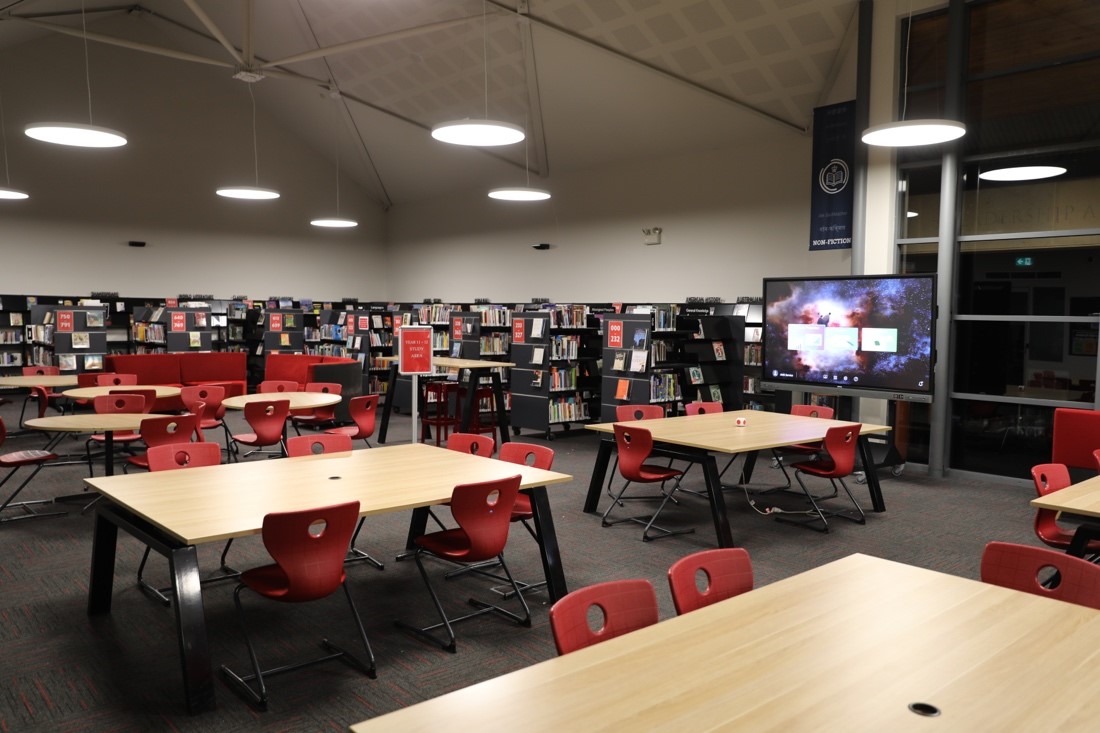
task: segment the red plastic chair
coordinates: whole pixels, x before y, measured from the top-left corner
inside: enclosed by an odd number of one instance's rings
[[[235,448],[238,444],[250,446],[256,449],[245,454],[245,457],[260,451],[266,447],[279,445],[281,454],[285,455],[286,451],[283,439],[285,425],[289,412],[289,400],[272,399],[274,400],[254,401],[246,404],[244,410],[244,418],[253,431],[249,433],[230,434]],[[236,450],[230,454],[236,459]]]
[[[372,678],[376,677],[374,657],[362,621],[346,583],[344,560],[360,509],[359,501],[299,511],[269,514],[263,519],[262,541],[275,563],[243,571],[233,596],[238,618],[253,670],[252,674],[241,676],[224,665],[220,668],[230,687],[248,701],[261,708],[266,708],[267,696],[265,678],[329,660],[340,659]],[[325,638],[321,643],[330,653],[323,656],[263,670],[247,632],[247,626],[241,600],[242,591],[247,589],[266,599],[284,603],[303,603],[327,598],[339,588],[343,588],[367,661],[362,660]]]
[[[503,551],[507,540],[511,513],[521,481],[519,474],[508,478],[455,486],[450,502],[452,514],[459,526],[455,529],[444,530],[416,537],[414,557],[441,622],[421,629],[398,621],[398,625],[452,653],[457,650],[452,624],[490,612],[496,613],[527,627],[531,625],[529,609],[521,591],[504,561]],[[432,586],[423,562],[425,554],[462,565],[474,565],[494,558],[498,561],[523,609],[523,617],[498,606],[484,603],[473,599],[469,601],[477,610],[456,618],[449,618]],[[442,627],[446,629],[447,639],[441,639],[431,632]],[[482,574],[476,567],[471,572]]]
[[[512,441],[501,445],[498,456],[499,460],[520,465],[526,465],[545,470],[552,470],[554,451],[550,447],[534,444],[526,444]],[[541,548],[542,542],[534,527],[529,523],[534,517],[530,495],[521,491],[517,495],[510,519],[512,523],[520,522],[531,536]],[[516,581],[523,591],[538,590],[546,585],[546,581],[531,583]]]
[[[1058,511],[1049,509],[1037,509],[1034,524],[1036,536],[1046,545],[1064,551],[1068,550],[1075,533],[1062,528],[1057,521]],[[1043,497],[1070,486],[1072,482],[1067,466],[1058,463],[1036,465],[1030,470],[1037,496]],[[1100,540],[1090,540],[1085,553],[1094,554],[1100,553]]]
[[[668,572],[669,585],[677,614],[683,614],[752,590],[754,583],[752,564],[748,552],[742,548],[720,548],[693,553],[673,563]]]
[[[286,445],[288,458],[300,457],[352,451],[353,446],[351,437],[345,434],[321,434],[317,435],[297,436],[288,438]]]
[[[165,445],[190,441],[197,428],[198,416],[191,413],[186,414],[160,417],[152,417],[142,422],[138,434],[146,446],[146,452],[128,457],[123,471],[127,473],[130,466],[149,469],[148,450],[159,445]]]
[[[101,373],[96,375],[96,386],[129,386],[138,384],[137,376],[134,374]]]
[[[104,414],[125,413],[130,414],[147,412],[145,407],[146,395],[131,393],[112,393],[107,395],[101,395],[94,398],[93,403],[94,411],[98,414]],[[141,440],[139,433],[135,431],[116,431],[113,436],[113,443],[116,450]],[[93,476],[93,455],[91,449],[93,444],[101,445],[105,444],[107,434],[93,434],[85,443],[89,476]]]
[[[627,579],[594,584],[569,593],[550,607],[549,618],[556,648],[560,656],[658,623],[658,608],[656,594],[652,584],[646,579]],[[602,614],[602,622],[595,630],[590,626],[589,619],[594,607]]]
[[[257,386],[257,393],[269,394],[271,393],[294,392],[300,391],[298,382],[290,380],[263,380]]]
[[[724,411],[724,406],[722,402],[704,401],[694,401],[685,405],[685,414],[689,416],[701,414],[719,413]]]
[[[15,502],[17,496],[47,463],[58,458],[56,454],[47,450],[23,450],[0,454],[0,468],[9,469],[0,483],[1,488],[21,468],[27,466],[35,467],[28,477],[0,504],[0,513],[9,508],[21,509],[23,513],[18,516],[0,518],[0,523],[28,519],[64,515],[66,512],[36,512],[31,507],[37,504],[52,503],[52,500],[35,500]],[[1,417],[0,419],[0,446],[6,441],[7,429]]]
[[[1100,448],[1100,411],[1076,408],[1055,408],[1053,422],[1052,451],[1051,463],[1062,463],[1070,468],[1093,469],[1097,466],[1092,452]]]
[[[1093,608],[1100,609],[1100,567],[1086,560],[1049,549],[1004,542],[990,542],[986,546],[981,559],[981,581],[995,585]],[[1057,571],[1057,576],[1052,578],[1053,571]]]
[[[665,417],[665,411],[662,405],[646,404],[626,404],[615,406],[616,422],[623,422],[652,419],[660,419]],[[607,481],[606,492],[620,507],[624,506],[623,502],[637,500],[650,501],[660,497],[647,496],[639,497],[623,497],[624,492],[630,481],[624,485],[623,490],[619,492],[619,498],[615,499],[616,495],[612,489],[613,480],[617,472],[618,456],[616,455]]]
[[[38,401],[39,417],[45,416],[46,407],[53,407],[62,413],[64,396],[50,388],[40,386],[32,389],[24,400],[19,419],[20,428],[24,425],[25,412],[28,402]],[[22,376],[60,376],[60,370],[57,366],[29,366],[22,368]],[[36,389],[42,391],[36,393]]]
[[[609,515],[621,498],[622,494],[630,483],[661,483],[681,476],[683,472],[674,468],[645,463],[652,455],[653,445],[652,433],[648,430],[638,427],[629,427],[616,423],[614,427],[618,456],[617,466],[620,475],[628,481],[602,516],[602,523],[605,527],[628,521],[643,524],[644,528],[642,538],[644,542],[663,537],[694,532],[694,528],[671,530],[655,525],[655,521],[672,496],[672,490],[664,491],[661,503],[655,512],[650,516],[637,516],[614,520],[608,520]],[[650,530],[655,530],[659,534],[651,536]]]
[[[495,440],[491,437],[469,433],[454,433],[447,439],[446,449],[484,457],[492,457],[496,445]]]
[[[460,408],[460,400],[457,399],[458,385],[452,382],[444,381],[433,381],[427,383],[425,387],[425,396],[420,418],[421,426],[420,442],[425,442],[432,428],[435,428],[435,443],[438,447],[442,440],[446,440],[452,429],[456,429],[461,425]]]
[[[226,408],[223,403],[225,396],[225,387],[220,385],[198,385],[181,387],[180,399],[188,411],[197,414],[196,403],[202,402],[205,407],[200,417],[198,434],[203,435],[205,430],[222,428],[225,438],[225,449],[228,455],[231,445],[231,434],[224,418]]]
[[[822,449],[822,443],[818,441],[809,443],[789,445],[773,449],[772,451],[775,464],[782,472],[786,483],[777,489],[790,489],[793,485],[784,465],[784,458],[788,456],[811,457],[817,455]],[[790,411],[791,415],[829,419],[833,419],[835,412],[833,407],[801,404],[793,404]]]
[[[349,414],[355,425],[337,427],[324,431],[330,434],[347,434],[354,440],[363,440],[370,448],[369,438],[374,434],[376,423],[379,394],[353,397],[349,402]]]
[[[859,524],[865,524],[865,514],[844,482],[844,478],[850,475],[854,468],[856,450],[861,424],[843,424],[828,429],[822,444],[823,449],[815,459],[791,464],[797,480],[812,508],[804,513],[810,517],[805,520],[798,520],[788,517],[794,512],[782,511],[778,512],[777,520],[804,526],[823,532],[829,532],[827,517],[834,516],[844,518]],[[838,483],[847,495],[857,513],[853,515],[845,511],[825,511],[818,502],[824,498],[811,493],[803,480],[803,475],[810,475],[829,480],[833,488],[833,497],[838,495]],[[768,512],[777,512],[773,506]],[[814,526],[820,520],[822,527]]]
[[[292,410],[290,414],[292,423],[295,429],[296,433],[300,435],[299,427],[303,425],[317,428],[321,426],[334,424],[336,407],[339,403],[312,409]],[[330,382],[311,382],[306,384],[304,391],[311,392],[340,395],[342,391],[342,384]]]
[[[221,464],[221,450],[216,443],[196,442],[178,442],[161,444],[149,447],[147,452],[148,468],[151,472],[155,472],[217,465]],[[166,606],[171,606],[171,598],[167,595],[172,587],[158,588],[149,583],[143,575],[151,548],[147,545],[136,573],[139,587],[159,600]],[[211,582],[236,577],[239,573],[226,565],[226,555],[232,542],[230,538],[222,550],[221,567],[225,574],[207,579],[202,582]]]

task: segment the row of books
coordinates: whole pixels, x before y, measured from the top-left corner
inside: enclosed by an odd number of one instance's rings
[[[567,390],[574,390],[577,388],[578,370],[576,366],[569,366],[564,368],[554,367],[550,367],[550,390],[554,391]]]
[[[6,367],[21,366],[23,365],[23,355],[18,352],[0,352],[0,366]]]
[[[509,339],[505,333],[490,333],[484,334],[480,337],[480,353],[483,355],[501,355],[506,354],[509,344]]]
[[[482,326],[511,326],[511,311],[503,306],[495,305],[480,305],[472,307],[472,310],[480,313],[481,319]]]
[[[762,359],[762,345],[758,343],[746,343],[744,349],[744,364],[750,366],[760,366]]]
[[[549,423],[578,422],[590,420],[589,405],[590,396],[587,392],[565,396],[553,397],[548,401],[549,417]]]
[[[17,330],[0,330],[0,344],[20,344],[24,343],[22,328]]]
[[[588,305],[580,304],[570,304],[566,305],[554,305],[549,308],[551,328],[582,328],[587,326]]]
[[[658,402],[677,401],[682,399],[682,395],[679,377],[675,372],[654,372],[650,377],[650,398],[652,402]]]
[[[339,344],[322,343],[315,346],[306,345],[305,349],[305,353],[313,355],[341,357],[347,356],[349,352],[345,345]],[[279,345],[290,345],[289,334],[282,334],[281,337],[286,337],[286,342]]]
[[[573,360],[578,358],[581,345],[581,338],[577,335],[553,335],[549,341],[551,359],[556,360]]]
[[[625,350],[619,350],[615,351],[611,369],[615,371],[645,372],[649,355],[649,351],[644,348],[639,349]]]
[[[26,328],[26,338],[28,341],[42,343],[52,343],[53,339],[54,329],[54,325],[28,325]]]
[[[148,343],[164,343],[166,339],[166,330],[164,325],[159,323],[137,322],[132,326],[132,337],[134,341]]]
[[[418,307],[417,311],[420,324],[447,324],[452,306],[445,304],[425,304]]]

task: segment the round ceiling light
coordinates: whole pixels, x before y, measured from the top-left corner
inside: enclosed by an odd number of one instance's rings
[[[551,193],[545,190],[528,187],[504,187],[490,190],[488,196],[493,199],[511,201],[541,201],[551,198]]]
[[[938,119],[926,119],[895,122],[868,128],[863,132],[862,141],[868,145],[886,147],[907,147],[943,143],[962,137],[966,131],[965,125],[957,121]]]
[[[272,189],[250,186],[228,186],[217,189],[216,193],[221,197],[250,200],[268,200],[280,198],[280,193]]]
[[[459,145],[486,147],[514,144],[525,139],[524,129],[511,123],[482,119],[466,119],[446,122],[435,125],[432,129],[432,137],[443,142]]]
[[[27,136],[40,141],[69,146],[93,148],[109,148],[127,145],[127,138],[123,133],[107,128],[96,126],[71,123],[51,122],[29,124],[24,131]]]
[[[29,194],[23,191],[15,189],[3,187],[0,187],[0,200],[21,200],[29,198]]]
[[[981,180],[1004,182],[1036,180],[1058,176],[1066,173],[1066,169],[1058,166],[1018,166],[991,170],[978,173]]]
[[[352,228],[358,226],[358,222],[354,220],[348,219],[341,217],[327,217],[323,218],[318,218],[311,221],[311,225],[318,227],[331,228]]]

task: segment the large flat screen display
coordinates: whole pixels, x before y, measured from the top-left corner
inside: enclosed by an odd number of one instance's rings
[[[796,389],[815,392],[930,402],[933,394],[935,312],[935,277],[931,275],[773,278],[764,279],[763,387],[773,389]]]

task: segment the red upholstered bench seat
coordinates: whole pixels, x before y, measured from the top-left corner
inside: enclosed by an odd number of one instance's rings
[[[247,355],[242,352],[201,352],[194,353],[109,355],[105,357],[104,366],[105,371],[137,375],[138,384],[174,386],[188,386],[202,384],[217,384],[226,387],[226,396],[247,394]],[[183,410],[183,404],[179,397],[157,399],[153,412],[166,412]]]

